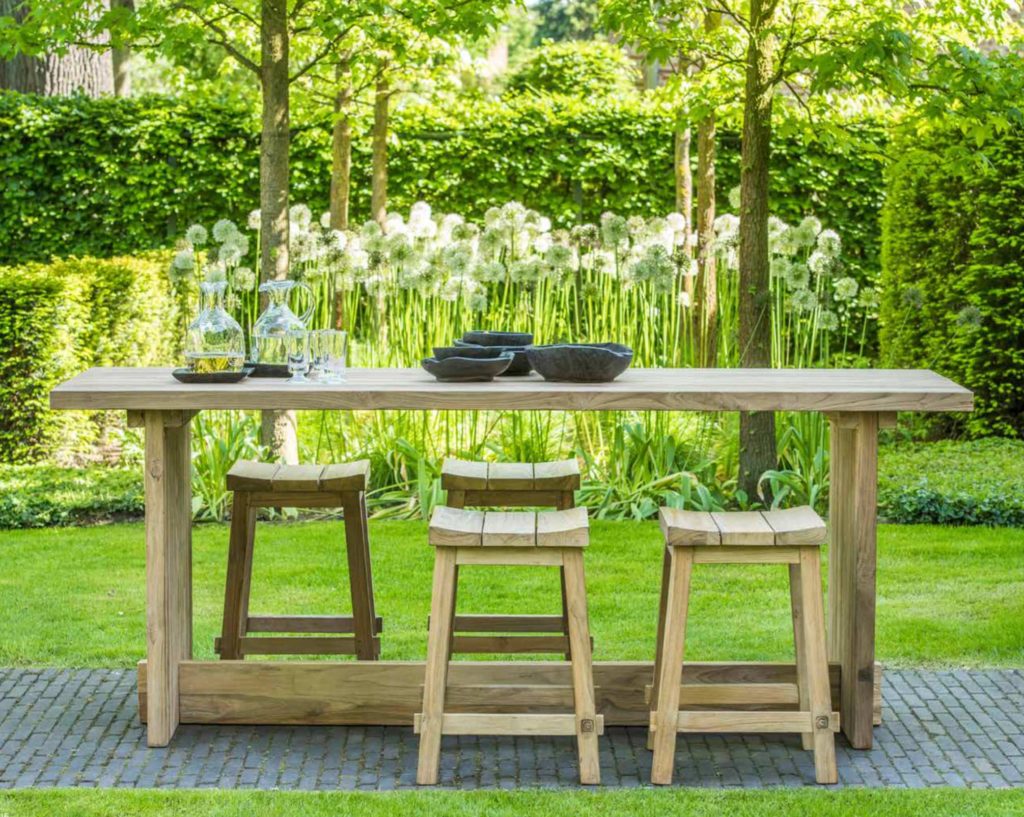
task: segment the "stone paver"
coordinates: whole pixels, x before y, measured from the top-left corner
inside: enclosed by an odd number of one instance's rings
[[[410,728],[182,726],[168,749],[148,749],[136,715],[135,674],[129,671],[0,669],[0,788],[60,786],[218,788],[339,789],[372,790],[415,787],[417,740]],[[839,738],[838,762],[841,785],[910,787],[947,786],[989,788],[1024,786],[1024,671],[886,671],[884,691],[884,726],[878,728],[872,751],[853,751]],[[801,750],[797,736],[681,735],[676,779],[684,785],[723,788],[814,785],[812,754]],[[441,785],[463,788],[554,787],[576,786],[574,742],[568,738],[446,737],[443,742]],[[600,745],[603,785],[630,787],[648,784],[651,758],[642,728],[609,728]]]

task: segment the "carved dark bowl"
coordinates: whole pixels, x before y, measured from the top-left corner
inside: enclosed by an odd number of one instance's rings
[[[533,368],[547,380],[578,382],[611,382],[630,366],[634,353],[629,347],[614,343],[595,344],[560,344],[540,346],[527,346],[525,352]]]
[[[513,354],[508,352],[486,358],[460,357],[448,357],[441,359],[434,357],[422,359],[421,364],[424,369],[442,382],[458,382],[489,381],[506,370],[513,360]]]
[[[525,346],[483,346],[469,343],[463,340],[455,340],[453,349],[464,351],[472,351],[474,356],[482,357],[509,352],[513,353],[514,357],[512,363],[502,376],[519,376],[529,374],[532,368],[525,352]],[[435,357],[439,349],[435,348]]]
[[[533,333],[527,333],[483,331],[468,331],[463,334],[462,340],[471,344],[485,346],[510,346],[523,347],[533,343]]]

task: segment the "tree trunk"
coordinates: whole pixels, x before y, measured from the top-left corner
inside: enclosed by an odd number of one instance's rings
[[[698,363],[706,367],[714,367],[717,362],[718,321],[717,308],[717,273],[714,246],[714,222],[716,215],[716,144],[716,121],[713,112],[698,123],[697,210],[697,277],[694,309],[698,318]]]
[[[372,140],[372,172],[371,217],[383,227],[386,221],[387,211],[387,192],[388,180],[387,157],[387,145],[390,92],[385,72],[385,66],[377,83],[375,95]]]
[[[131,95],[131,49],[127,46],[112,48],[111,54],[112,62],[114,94],[119,97],[126,97]],[[123,8],[135,13],[134,0],[111,0],[111,7],[116,8]]]
[[[750,33],[747,50],[741,154],[741,203],[739,249],[739,331],[740,365],[744,367],[771,367],[771,310],[768,237],[769,169],[772,129],[774,39],[767,29],[775,9],[775,0],[751,0]],[[777,462],[774,417],[772,412],[743,412],[740,419],[740,463],[739,486],[752,500],[757,494],[758,482],[764,471],[774,468]]]
[[[261,52],[262,122],[260,153],[260,173],[261,245],[260,280],[286,279],[289,269],[289,231],[288,208],[289,182],[289,57],[287,0],[262,0]],[[298,461],[294,414],[287,412],[263,411],[261,427],[263,444],[269,447],[273,455],[291,463]]]
[[[676,210],[684,216],[686,222],[683,249],[686,259],[692,259],[692,223],[693,201],[693,181],[690,161],[691,147],[691,128],[683,126],[682,121],[677,120],[674,141],[675,187]],[[692,315],[692,308],[694,292],[694,279],[688,267],[683,277],[683,292],[691,308],[681,308],[680,313],[680,327],[684,344],[689,333],[691,341],[693,335],[687,331],[693,326]]]
[[[353,96],[351,81],[351,71],[346,60],[337,67],[338,90],[335,102],[335,118],[332,133],[332,169],[330,199],[330,221],[332,229],[343,230],[348,229],[351,183],[351,156],[352,142],[350,109]]]
[[[111,52],[94,50],[72,45],[65,54],[44,54],[36,56],[18,53],[9,60],[0,60],[0,89],[51,96],[65,96],[78,92],[94,97],[112,93],[114,89],[114,75]],[[11,16],[17,21],[23,19],[28,12],[27,5],[19,0],[0,0],[0,16]],[[109,7],[108,0],[102,3],[104,9]]]

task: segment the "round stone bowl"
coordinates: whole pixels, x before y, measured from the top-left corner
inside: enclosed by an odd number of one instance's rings
[[[533,333],[485,331],[468,331],[463,334],[462,341],[475,345],[486,346],[500,346],[523,347],[533,343]]]
[[[532,369],[529,361],[525,353],[525,346],[509,346],[503,345],[483,346],[456,339],[454,347],[441,347],[448,349],[456,349],[455,353],[473,351],[473,356],[484,357],[509,352],[513,353],[513,362],[502,374],[502,376],[519,376],[529,374]],[[440,349],[435,348],[435,357]]]
[[[433,357],[424,359],[420,362],[423,368],[441,382],[486,382],[501,374],[512,363],[513,354],[508,352],[483,358],[453,356],[440,359]]]
[[[615,343],[593,344],[559,344],[539,346],[527,346],[525,352],[532,367],[547,380],[575,382],[611,382],[628,368],[632,361],[633,351],[629,347]]]

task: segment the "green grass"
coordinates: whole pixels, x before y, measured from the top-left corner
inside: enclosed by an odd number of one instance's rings
[[[925,526],[881,526],[879,536],[878,656],[889,665],[1024,666],[1024,530]],[[90,528],[0,532],[0,666],[29,665],[131,667],[144,653],[144,549],[142,525],[135,523]],[[654,523],[596,521],[587,558],[588,589],[597,660],[649,660],[652,656],[660,567],[660,535]],[[686,653],[693,659],[773,660],[791,656],[792,645],[785,574],[782,568],[703,566],[696,570]],[[257,537],[252,610],[263,613],[317,613],[348,609],[341,524],[336,522],[260,524]],[[421,522],[372,522],[371,539],[378,612],[385,617],[383,656],[389,659],[420,659],[424,656],[432,558]],[[555,612],[559,602],[554,570],[466,568],[460,587],[460,610]],[[204,524],[194,533],[195,639],[197,657],[210,658],[220,622],[228,528]]]
[[[22,817],[122,817],[129,814],[150,817],[184,817],[197,814],[212,817],[337,817],[344,814],[371,817],[437,817],[478,814],[494,817],[548,817],[552,814],[600,817],[637,814],[682,815],[689,817],[747,817],[770,814],[774,817],[920,817],[1002,817],[1024,814],[1024,789],[1001,791],[935,789],[922,791],[882,790],[714,791],[676,788],[655,790],[467,792],[418,792],[378,794],[344,793],[229,792],[92,790],[32,791],[0,793],[0,816]]]

